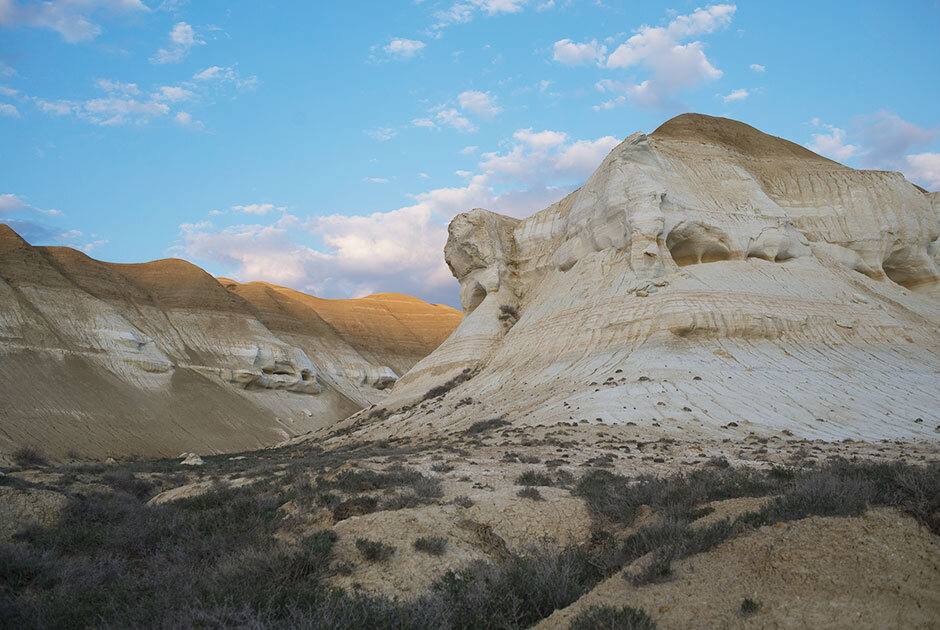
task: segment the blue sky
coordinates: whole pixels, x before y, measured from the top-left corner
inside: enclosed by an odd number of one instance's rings
[[[456,284],[442,261],[447,222],[456,214],[478,206],[524,218],[580,185],[617,142],[637,130],[648,131],[685,110],[731,117],[807,146],[853,167],[899,170],[927,189],[940,190],[940,36],[940,2],[741,2],[730,4],[539,0],[425,0],[418,2],[188,2],[181,0],[0,0],[0,221],[9,223],[33,244],[71,245],[103,260],[131,263],[177,255],[217,275],[279,283],[331,298],[395,290],[456,305]]]

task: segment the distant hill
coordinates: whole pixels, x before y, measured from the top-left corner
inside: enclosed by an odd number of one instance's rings
[[[72,451],[83,456],[129,455],[174,456],[183,451],[210,452],[245,450],[265,446],[332,423],[386,396],[389,385],[450,335],[462,317],[459,311],[403,295],[383,294],[348,300],[326,300],[265,283],[247,283],[215,278],[185,260],[169,259],[139,264],[115,264],[98,261],[67,247],[32,247],[9,227],[0,223],[0,457],[21,445],[34,445],[57,457]]]

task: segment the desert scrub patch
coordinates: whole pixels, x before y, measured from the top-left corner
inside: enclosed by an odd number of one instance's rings
[[[468,435],[476,435],[489,432],[497,428],[509,425],[510,423],[501,418],[494,418],[473,423],[463,432]]]
[[[531,486],[526,486],[518,491],[517,496],[521,498],[533,500],[538,501],[543,501],[544,498],[540,492],[537,487]]]
[[[741,603],[739,609],[741,613],[746,616],[755,614],[757,612],[762,608],[762,604],[758,601],[754,600],[750,598],[744,598]]]
[[[432,555],[437,556],[443,555],[446,550],[448,543],[446,538],[435,536],[426,536],[418,538],[414,541],[413,548],[418,551]]]
[[[527,470],[518,476],[516,480],[516,485],[533,486],[555,486],[555,481],[550,475],[534,470]]]
[[[101,476],[101,480],[108,486],[117,491],[124,492],[140,500],[144,500],[154,493],[154,484],[147,480],[138,478],[133,472],[123,469],[105,471]]]
[[[11,455],[15,464],[21,467],[30,467],[47,466],[49,463],[47,458],[43,452],[38,448],[33,446],[22,446],[13,451]]]
[[[365,559],[371,562],[386,562],[396,551],[394,546],[384,543],[364,538],[357,538],[355,545],[357,549]]]
[[[469,368],[464,368],[460,373],[441,385],[436,386],[428,390],[423,397],[421,401],[426,401],[443,395],[474,376],[474,372]]]
[[[333,507],[333,517],[335,521],[341,521],[349,518],[353,516],[361,516],[375,511],[378,505],[378,500],[373,497],[364,496],[360,497],[355,497],[341,502]]]
[[[474,503],[472,499],[465,495],[461,495],[454,498],[451,502],[456,505],[463,508],[468,508],[473,507]]]
[[[630,607],[622,607],[618,608],[607,605],[595,605],[586,608],[577,615],[570,623],[569,630],[654,630],[656,625],[645,611]]]

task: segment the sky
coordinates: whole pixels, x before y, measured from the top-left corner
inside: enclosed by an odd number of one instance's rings
[[[138,262],[169,257],[186,258],[215,275],[246,281],[263,280],[334,299],[391,291],[458,306],[457,285],[442,258],[450,219],[478,206],[520,218],[531,215],[578,187],[621,139],[688,111],[735,118],[853,167],[898,170],[928,190],[940,190],[940,1],[670,3],[600,0],[454,0],[314,2],[143,0],[0,0],[0,218],[35,245],[68,245],[107,262]]]

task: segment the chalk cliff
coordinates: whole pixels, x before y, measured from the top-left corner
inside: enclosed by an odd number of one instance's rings
[[[828,439],[937,438],[940,428],[940,193],[928,193],[894,172],[854,170],[733,120],[688,113],[668,121],[651,134],[634,133],[611,152],[581,189],[523,221],[477,208],[452,220],[445,256],[460,285],[464,319],[453,335],[403,377],[385,402],[384,433],[413,433],[429,425],[455,431],[477,420],[499,416],[519,426],[573,422],[635,424],[639,433],[734,437],[748,432]],[[429,397],[426,392],[441,384],[448,393]]]

